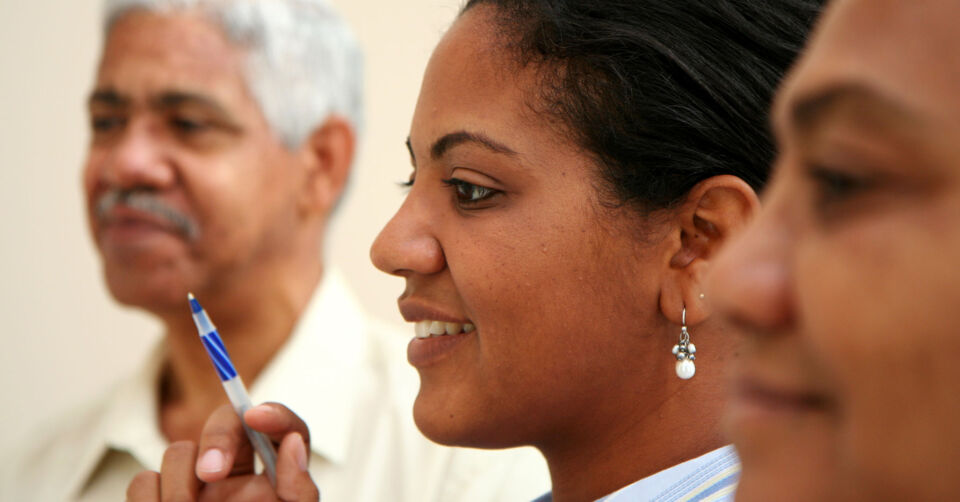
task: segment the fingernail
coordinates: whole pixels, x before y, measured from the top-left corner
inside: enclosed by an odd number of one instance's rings
[[[297,464],[301,472],[306,471],[307,469],[307,454],[304,441],[303,440],[299,433],[292,433],[295,437],[295,446],[294,453]]]
[[[272,414],[273,411],[272,407],[266,404],[260,404],[249,409],[248,412],[251,411],[262,414]]]
[[[223,469],[224,461],[224,455],[219,449],[211,449],[204,453],[198,462],[197,467],[198,471],[203,472],[208,472],[210,473],[219,472]]]

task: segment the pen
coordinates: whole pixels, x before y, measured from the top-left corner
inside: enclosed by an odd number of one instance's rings
[[[197,327],[201,340],[216,369],[228,398],[239,416],[247,436],[263,464],[271,485],[276,486],[276,461],[277,453],[271,441],[263,434],[249,428],[243,419],[244,412],[253,406],[242,380],[236,371],[221,339],[209,317],[192,293],[188,293],[188,297],[194,322]]]

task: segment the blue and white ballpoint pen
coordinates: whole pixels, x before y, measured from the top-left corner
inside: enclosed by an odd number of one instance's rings
[[[249,428],[243,420],[243,415],[245,411],[253,406],[245,387],[236,371],[221,339],[209,317],[191,292],[187,294],[190,305],[193,319],[196,325],[202,342],[213,363],[228,397],[236,412],[241,418],[245,432],[253,447],[263,463],[265,471],[272,485],[276,487],[276,463],[277,453],[271,441],[263,434]]]

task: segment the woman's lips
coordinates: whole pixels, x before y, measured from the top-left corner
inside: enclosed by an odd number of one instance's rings
[[[398,303],[403,317],[409,322],[414,323],[415,338],[408,344],[408,361],[416,368],[421,369],[437,363],[454,351],[456,347],[469,337],[476,335],[476,327],[472,321],[443,308],[439,308],[421,299],[417,299],[401,297]]]
[[[796,390],[780,387],[755,380],[744,379],[736,383],[730,405],[731,410],[730,415],[736,421],[761,420],[799,416],[812,413],[822,413],[828,410],[831,401],[824,394],[807,390]]]
[[[418,369],[422,369],[437,363],[445,358],[455,350],[464,341],[469,337],[474,336],[475,332],[468,333],[462,332],[456,334],[432,336],[424,338],[416,337],[412,339],[408,345],[408,349],[407,354],[409,363]]]

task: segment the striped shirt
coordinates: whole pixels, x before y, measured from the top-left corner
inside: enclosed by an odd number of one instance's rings
[[[732,502],[740,473],[739,460],[733,446],[728,445],[693,459],[674,466],[642,479],[596,501],[597,502]],[[533,502],[551,502],[551,494],[547,493]]]

